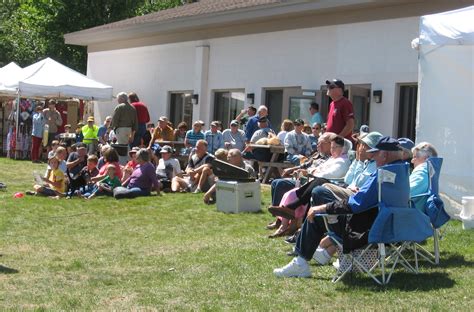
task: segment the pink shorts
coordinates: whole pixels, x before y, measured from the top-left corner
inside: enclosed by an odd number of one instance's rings
[[[298,198],[296,194],[296,190],[299,188],[294,188],[284,194],[281,201],[280,202],[280,206],[285,206],[290,203],[296,201]],[[295,211],[295,217],[298,218],[303,217],[306,211],[306,205],[300,205]]]

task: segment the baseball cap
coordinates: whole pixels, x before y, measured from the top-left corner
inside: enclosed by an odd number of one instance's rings
[[[239,124],[240,123],[236,120],[232,120],[230,123],[231,126],[234,125],[238,126]]]
[[[411,139],[407,138],[399,138],[398,141],[401,147],[406,148],[404,149],[410,150],[415,146],[414,142]]]
[[[375,131],[373,132],[372,132],[364,134],[360,137],[359,138],[362,142],[369,146],[370,149],[374,149],[379,141],[383,136],[381,133]]]
[[[367,151],[367,152],[371,153],[379,151],[400,151],[400,146],[399,142],[395,139],[391,137],[387,136],[381,138],[378,142],[375,147]]]
[[[160,153],[172,153],[173,151],[172,147],[168,145],[165,145],[161,148]]]
[[[94,117],[93,116],[89,116],[87,119],[87,122],[94,122]]]
[[[133,147],[129,152],[129,154],[136,153],[141,149],[138,147]]]
[[[345,86],[342,80],[338,79],[333,79],[331,80],[326,80],[326,85],[329,86],[336,86],[342,89],[343,90],[344,90]]]

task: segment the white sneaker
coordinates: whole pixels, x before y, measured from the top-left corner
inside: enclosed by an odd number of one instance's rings
[[[197,194],[204,192],[199,188],[195,188],[197,189],[193,191],[195,192],[192,193]]]
[[[318,263],[322,265],[325,265],[330,261],[331,257],[324,248],[322,248],[318,247],[313,255],[313,259]]]
[[[338,271],[340,267],[340,263],[338,258],[335,262],[332,263],[334,264],[332,264],[334,268],[336,268]]]
[[[303,264],[299,264],[296,256],[290,263],[285,266],[281,268],[274,269],[273,273],[278,277],[304,277],[306,278],[311,277],[311,272],[309,266],[306,262]]]

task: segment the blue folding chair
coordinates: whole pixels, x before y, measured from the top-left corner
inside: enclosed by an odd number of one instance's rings
[[[426,162],[428,167],[429,185],[427,192],[416,196],[412,199],[424,200],[424,213],[429,217],[433,230],[433,241],[434,249],[432,253],[419,244],[414,244],[412,247],[415,254],[415,261],[419,255],[420,256],[432,264],[439,264],[440,253],[439,242],[442,237],[440,234],[440,228],[450,220],[450,216],[445,211],[443,202],[439,196],[439,180],[443,159],[438,157],[429,157]]]
[[[377,175],[378,187],[378,214],[369,232],[368,244],[365,248],[359,249],[347,255],[350,265],[337,272],[332,282],[337,282],[349,272],[356,271],[364,272],[376,282],[381,285],[388,284],[398,263],[411,272],[418,273],[417,268],[412,266],[402,253],[408,247],[410,242],[420,242],[433,235],[433,231],[428,217],[422,212],[411,207],[410,200],[409,173],[409,167],[407,163],[386,165],[378,169]],[[373,249],[377,249],[377,261],[369,266],[365,265],[364,257]],[[329,231],[328,235],[338,247],[342,249],[342,240]],[[375,275],[375,269],[380,268],[381,276],[380,278]],[[326,225],[329,215],[324,214]],[[391,263],[391,266],[387,272],[386,266]],[[386,244],[389,248],[387,256]]]
[[[409,175],[409,168],[408,164],[397,164],[395,165],[388,165],[378,169],[379,213],[370,230],[368,240],[369,244],[378,244],[381,256],[379,260],[382,272],[382,284],[388,284],[395,269],[398,264],[399,264],[409,271],[414,273],[418,273],[418,269],[417,264],[414,268],[402,253],[411,246],[412,242],[420,242],[433,235],[433,230],[431,226],[429,218],[422,212],[411,207],[410,200]],[[382,257],[386,254],[385,249],[386,245],[390,247],[387,257]],[[386,273],[386,265],[392,264]]]

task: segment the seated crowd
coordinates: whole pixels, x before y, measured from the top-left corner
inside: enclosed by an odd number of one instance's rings
[[[387,164],[411,162],[410,189],[412,197],[426,192],[429,186],[428,166],[426,161],[430,157],[437,157],[437,150],[429,143],[423,142],[416,145],[408,138],[395,139],[374,131],[370,132],[367,126],[362,126],[360,132],[349,138],[325,131],[323,121],[319,116],[317,104],[313,103],[310,109],[312,115],[309,126],[303,119],[284,120],[278,133],[272,129],[266,106],[250,107],[235,117],[224,131],[221,121],[212,121],[208,130],[203,132],[205,124],[200,120],[195,121],[190,130],[185,122],[180,122],[175,129],[166,116],[158,118],[156,129],[152,124],[143,126],[144,132],[137,145],[129,150],[129,162],[121,166],[119,153],[113,145],[115,129],[108,127],[114,121],[110,115],[105,120],[105,130],[100,126],[98,140],[84,141],[65,146],[54,140],[48,158],[48,166],[45,174],[30,193],[58,198],[80,196],[89,199],[100,196],[113,196],[118,199],[148,196],[153,192],[203,193],[203,202],[210,204],[216,201],[216,182],[218,178],[214,175],[212,165],[215,158],[246,170],[253,177],[257,178],[255,169],[259,161],[268,162],[271,156],[269,150],[261,145],[282,145],[285,152],[278,161],[286,161],[290,167],[279,172],[280,177],[274,179],[271,184],[271,205],[268,210],[276,219],[266,227],[276,231],[268,236],[272,238],[287,236],[286,241],[296,245],[289,254],[295,256],[289,264],[274,270],[275,275],[282,277],[307,277],[311,275],[308,263],[312,258],[319,264],[327,264],[337,249],[326,235],[327,231],[321,217],[314,217],[318,213],[349,213],[354,214],[349,223],[350,228],[358,231],[353,246],[361,246],[367,243],[367,235],[362,235],[369,230],[377,213],[377,168]],[[332,217],[330,224],[331,230],[341,234],[345,226],[341,217]],[[94,118],[88,117],[87,124],[81,127],[85,138],[90,138],[89,129],[94,129]],[[177,151],[163,142],[182,142],[183,149]],[[100,152],[98,156],[90,146],[95,141],[99,142]],[[423,199],[416,198],[413,205],[420,210],[424,204]],[[187,157],[184,167],[179,157]],[[137,142],[133,131],[129,137]]]

